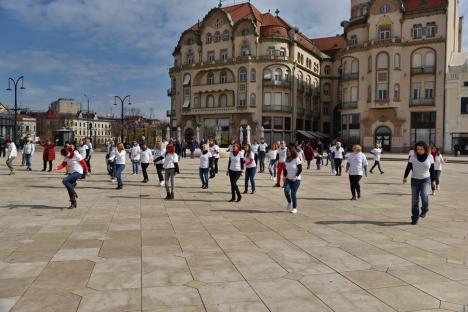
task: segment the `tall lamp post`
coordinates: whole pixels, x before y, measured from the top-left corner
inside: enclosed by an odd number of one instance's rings
[[[131,105],[130,95],[128,95],[123,98],[123,99],[119,96],[114,96],[114,104],[116,107],[117,103],[117,100],[119,100],[121,104],[121,143],[124,143],[124,103],[128,98],[128,105]]]
[[[90,122],[89,124],[89,119],[90,107],[89,109],[90,101],[90,97],[88,95],[84,94],[85,98],[86,96],[87,102],[87,137],[89,137],[90,138],[92,134],[91,131]]]
[[[15,80],[9,76],[7,92],[8,91],[12,91],[11,85],[11,81],[13,83],[14,87],[14,120],[13,139],[16,145],[17,143],[18,145],[17,136],[17,114],[18,110],[17,103],[17,88],[20,81],[21,85],[20,89],[23,90],[25,89],[24,84],[24,76],[21,76]]]

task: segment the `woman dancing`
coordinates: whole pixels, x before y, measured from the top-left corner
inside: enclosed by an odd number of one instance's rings
[[[46,171],[47,165],[48,163],[49,167],[48,173],[52,171],[53,162],[55,159],[56,154],[55,153],[55,149],[56,145],[59,140],[57,138],[53,144],[50,140],[47,140],[45,144],[40,143],[40,144],[43,148],[43,169],[40,171]]]
[[[237,202],[240,202],[242,197],[240,193],[239,186],[238,188],[237,182],[241,175],[244,168],[244,164],[243,153],[241,152],[239,143],[233,143],[231,153],[230,151],[229,159],[227,175],[229,176],[231,185],[231,192],[232,198],[228,202],[232,202],[236,201],[236,194],[237,196]]]
[[[356,194],[358,199],[361,197],[360,181],[364,173],[367,178],[367,170],[368,162],[366,156],[362,152],[362,146],[358,145],[353,146],[353,151],[348,158],[346,166],[346,173],[350,172],[349,173],[349,177],[350,185],[352,196],[351,200],[356,200]]]

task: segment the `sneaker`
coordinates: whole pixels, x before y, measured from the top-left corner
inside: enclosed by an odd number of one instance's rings
[[[440,186],[438,185],[436,185],[436,190],[439,191],[440,191]]]
[[[293,208],[290,212],[293,214],[296,214],[297,212],[297,208]]]
[[[164,186],[165,185],[165,181],[161,181],[160,184],[160,186]]]
[[[428,213],[424,212],[420,214],[421,219],[422,218],[425,218],[427,214]]]
[[[410,223],[413,225],[417,225],[418,221],[416,220],[414,220]]]
[[[292,205],[293,204],[289,203],[287,205],[287,211],[289,211],[289,213],[292,209]]]

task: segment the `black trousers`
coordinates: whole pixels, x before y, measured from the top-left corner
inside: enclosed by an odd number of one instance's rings
[[[240,193],[239,186],[238,188],[237,181],[238,181],[240,177],[242,172],[240,171],[235,171],[229,170],[229,176],[231,185],[231,189],[232,199],[235,199],[237,194],[237,198],[240,198],[241,194]]]
[[[162,174],[163,168],[163,164],[156,164],[156,168],[159,181],[160,182],[164,181],[164,178]]]
[[[143,174],[144,180],[148,181],[149,180],[148,178],[147,169],[149,165],[149,163],[141,163],[142,172]]]
[[[342,170],[342,159],[339,159],[335,158],[334,161],[335,165],[336,175],[337,175],[341,176]]]
[[[50,160],[43,160],[43,171],[45,171],[47,166],[47,162],[49,165],[49,171],[52,171],[52,161]]]
[[[380,161],[374,161],[374,163],[371,169],[370,170],[371,173],[377,165],[378,168],[380,173],[382,173],[382,170],[380,165]]]
[[[89,156],[87,160],[86,158],[86,163],[88,167],[88,170],[91,174],[91,156]]]
[[[209,162],[209,168],[210,178],[214,178],[216,174],[216,167],[215,169],[216,164],[215,157],[210,157]]]
[[[351,192],[353,197],[356,197],[356,194],[359,198],[361,196],[360,181],[362,177],[361,175],[349,175],[350,186]]]

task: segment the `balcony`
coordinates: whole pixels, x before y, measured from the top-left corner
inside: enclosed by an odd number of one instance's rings
[[[359,73],[346,73],[342,74],[342,80],[346,81],[353,80],[358,80],[359,78]]]
[[[428,106],[434,106],[435,104],[435,98],[419,98],[417,99],[411,99],[410,101],[410,105],[411,107]]]
[[[167,94],[169,97],[174,95],[176,94],[176,90],[171,88],[167,89]]]
[[[166,117],[170,117],[175,116],[175,110],[167,110],[166,113]]]
[[[354,102],[343,102],[342,105],[342,107],[340,108],[345,109],[357,109],[358,105],[358,102],[356,101],[352,101]]]
[[[411,74],[413,75],[430,74],[435,74],[435,69],[437,69],[433,66],[428,66],[430,67],[415,67],[411,68]]]
[[[289,113],[291,112],[291,108],[290,106],[278,105],[272,105],[274,106],[268,105],[263,105],[263,112],[276,112]]]
[[[255,111],[255,107],[239,106],[232,106],[228,107],[210,107],[188,108],[183,108],[182,110],[182,114],[189,115],[200,115],[215,114],[238,113],[250,113]]]
[[[286,80],[263,80],[263,86],[276,87],[290,88],[291,84],[290,81]]]

